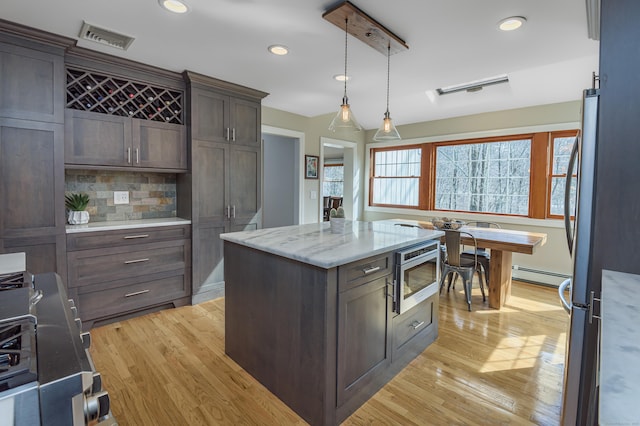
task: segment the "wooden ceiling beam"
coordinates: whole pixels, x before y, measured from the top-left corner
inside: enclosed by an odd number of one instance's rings
[[[349,1],[345,1],[323,13],[323,18],[345,31],[345,21],[348,20],[347,32],[353,36],[386,56],[388,47],[390,44],[390,53],[395,54],[409,49],[408,45],[403,40]]]

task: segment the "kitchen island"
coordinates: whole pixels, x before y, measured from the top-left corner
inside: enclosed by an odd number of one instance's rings
[[[438,298],[435,294],[401,315],[393,312],[393,252],[425,241],[438,239],[444,234],[440,231],[400,227],[388,223],[356,222],[344,233],[332,234],[328,222],[223,234],[225,267],[225,353],[312,425],[335,425],[343,421],[422,351],[437,337]]]

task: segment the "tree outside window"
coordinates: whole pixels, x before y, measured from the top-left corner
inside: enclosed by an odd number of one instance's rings
[[[517,215],[527,215],[529,210],[530,169],[531,159],[531,139],[469,144],[459,144],[436,147],[435,209],[474,212],[482,212]]]
[[[324,164],[323,185],[323,196],[343,197],[344,183],[344,164]]]

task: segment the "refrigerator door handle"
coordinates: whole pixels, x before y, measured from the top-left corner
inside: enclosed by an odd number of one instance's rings
[[[561,303],[564,309],[567,313],[568,314],[570,314],[571,310],[571,305],[566,299],[564,295],[565,292],[567,288],[571,289],[571,282],[572,282],[571,278],[569,278],[562,282],[558,288],[558,292]]]
[[[574,232],[571,228],[571,218],[570,203],[572,172],[574,168],[578,153],[578,147],[580,136],[577,136],[570,155],[567,171],[565,184],[564,205],[564,222],[566,235],[570,256],[572,256],[574,235]]]

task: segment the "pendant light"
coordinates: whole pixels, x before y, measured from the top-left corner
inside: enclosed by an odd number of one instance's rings
[[[387,106],[382,125],[381,126],[376,133],[373,138],[374,141],[385,141],[400,140],[401,138],[399,134],[390,117],[389,108],[389,90],[390,68],[390,44],[389,42],[387,53],[388,64],[387,75]]]
[[[347,55],[348,33],[348,17],[345,21],[345,58],[344,65],[345,63],[344,82],[344,93],[341,107],[329,126],[329,130],[334,132],[341,130],[361,131],[362,128],[355,118],[348,103],[347,90]]]

